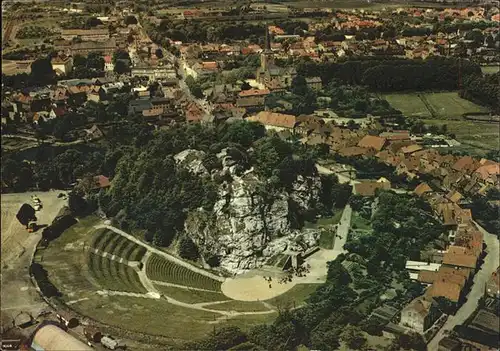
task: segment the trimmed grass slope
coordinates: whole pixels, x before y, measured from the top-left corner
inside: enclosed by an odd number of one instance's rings
[[[195,272],[189,269],[167,260],[158,255],[152,254],[146,264],[146,274],[149,279],[153,280],[166,282],[174,284],[183,285],[189,287],[198,288],[215,291],[220,291],[222,283],[211,278]]]

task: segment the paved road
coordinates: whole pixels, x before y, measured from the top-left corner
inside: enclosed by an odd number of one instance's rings
[[[334,241],[334,245],[333,250],[340,253],[344,253],[347,251],[342,247],[345,245],[351,224],[352,209],[349,204],[345,206],[342,216],[337,229],[337,236]]]
[[[351,185],[353,185],[359,183],[359,181],[350,179],[350,178],[346,176],[333,171],[330,169],[319,164],[316,164],[316,167],[319,173],[322,174],[333,174],[337,175],[338,178],[340,183],[348,183]]]
[[[450,316],[447,321],[441,329],[429,343],[428,348],[429,351],[434,351],[438,350],[438,343],[445,335],[445,331],[451,331],[455,326],[463,323],[477,308],[479,299],[484,295],[484,290],[486,282],[490,279],[492,273],[496,270],[499,265],[499,241],[496,235],[489,233],[480,226],[476,224],[479,229],[484,235],[484,242],[486,245],[486,256],[483,264],[480,269],[476,274],[474,278],[474,283],[471,290],[468,295],[466,303],[460,308],[454,316]]]

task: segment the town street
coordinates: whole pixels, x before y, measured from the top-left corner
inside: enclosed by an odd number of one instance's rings
[[[348,203],[344,209],[342,216],[337,228],[336,237],[335,236],[333,251],[341,253],[345,253],[346,252],[343,248],[346,242],[350,227],[351,223],[352,209]]]
[[[484,234],[484,242],[486,245],[486,252],[487,254],[481,267],[474,277],[474,283],[470,292],[467,297],[467,301],[457,312],[454,316],[449,316],[448,320],[441,329],[429,343],[428,348],[429,351],[434,351],[438,350],[438,342],[444,337],[446,332],[453,330],[454,327],[463,323],[475,310],[477,308],[479,299],[484,295],[485,284],[490,278],[492,273],[496,270],[499,265],[499,240],[495,234],[489,233],[476,223],[477,227]]]

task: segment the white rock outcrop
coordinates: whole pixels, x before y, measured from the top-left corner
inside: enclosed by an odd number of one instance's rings
[[[185,231],[198,246],[201,253],[206,257],[216,254],[220,259],[220,266],[230,272],[237,273],[264,265],[269,258],[283,252],[299,252],[316,245],[319,238],[319,232],[315,230],[302,230],[292,229],[290,219],[295,211],[306,210],[312,206],[319,195],[321,184],[319,177],[298,178],[291,191],[272,195],[259,190],[265,180],[259,179],[252,169],[236,172],[237,165],[224,150],[217,155],[223,166],[220,174],[230,174],[232,181],[226,181],[219,186],[219,195],[212,212],[198,209],[189,213],[185,225]],[[195,154],[194,150],[187,150],[175,156],[179,163],[194,172],[202,172],[202,164],[195,159],[202,153]]]

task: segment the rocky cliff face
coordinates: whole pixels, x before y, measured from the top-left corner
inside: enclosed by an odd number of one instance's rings
[[[260,190],[264,180],[258,178],[253,169],[243,170],[228,154],[226,149],[216,156],[221,161],[222,169],[212,171],[211,177],[224,176],[226,180],[218,188],[219,198],[211,212],[200,209],[190,212],[185,223],[185,231],[198,246],[204,257],[219,255],[221,267],[233,273],[240,273],[246,270],[262,266],[271,257],[282,252],[299,252],[317,244],[320,232],[313,230],[297,230],[292,228],[290,219],[295,211],[305,210],[311,207],[318,197],[321,186],[320,177],[300,178],[295,182],[292,191],[271,195]],[[204,156],[203,152],[195,150],[186,150],[174,157],[179,164],[195,173],[209,175],[199,160]]]

